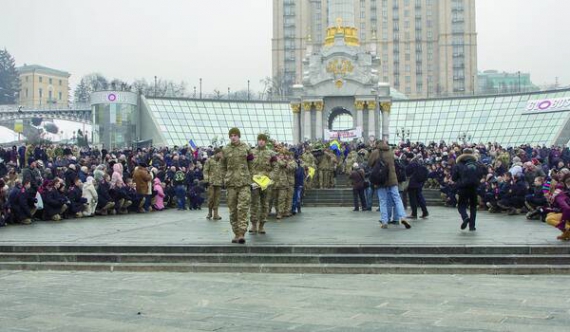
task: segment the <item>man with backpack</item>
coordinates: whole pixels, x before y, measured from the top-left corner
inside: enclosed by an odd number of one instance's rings
[[[419,154],[413,158],[406,168],[406,174],[409,179],[408,192],[411,210],[411,215],[406,218],[417,219],[418,206],[422,209],[422,214],[420,218],[424,219],[428,217],[429,214],[427,208],[425,199],[422,192],[425,181],[427,181],[429,172],[425,165],[424,166],[421,160],[421,154]]]
[[[458,194],[459,198],[458,203],[458,210],[462,220],[461,228],[462,230],[466,229],[469,224],[469,231],[475,231],[477,207],[477,190],[482,178],[486,172],[486,168],[480,164],[477,157],[473,154],[473,150],[468,148],[463,150],[463,154],[457,158],[456,165],[453,170],[452,179],[456,184]],[[470,215],[467,214],[467,208],[468,204],[470,209]]]
[[[386,141],[381,141],[376,149],[369,155],[369,167],[371,168],[370,179],[371,183],[378,187],[378,197],[380,202],[381,226],[384,229],[388,227],[389,217],[389,209],[394,205],[395,211],[394,219],[400,221],[408,230],[412,227],[405,218],[405,212],[401,198],[398,191],[398,182],[395,167],[394,152],[389,146]]]

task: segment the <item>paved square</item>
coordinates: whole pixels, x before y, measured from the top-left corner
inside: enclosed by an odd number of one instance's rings
[[[388,230],[379,229],[379,212],[354,212],[349,208],[332,207],[328,208],[304,208],[302,214],[277,222],[272,219],[267,226],[268,235],[247,235],[248,245],[265,244],[343,245],[364,244],[491,245],[570,245],[556,240],[559,233],[556,229],[538,221],[528,221],[522,216],[512,216],[482,212],[477,215],[477,232],[459,231],[459,217],[455,209],[440,207],[430,207],[430,216],[428,220],[413,221],[411,230],[406,230],[401,226],[390,226]],[[169,210],[164,212],[67,220],[59,223],[49,222],[38,222],[28,226],[11,226],[0,229],[0,245],[28,244],[101,245],[173,245],[196,244],[228,244],[232,237],[227,208],[222,208],[221,213],[223,220],[217,222],[205,220],[206,211],[183,211]]]

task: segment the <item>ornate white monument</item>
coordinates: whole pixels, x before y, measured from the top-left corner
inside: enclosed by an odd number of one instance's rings
[[[360,136],[366,142],[370,136],[388,138],[389,115],[391,106],[390,87],[388,83],[379,83],[378,70],[380,63],[374,42],[367,47],[361,45],[358,36],[358,32],[354,25],[354,0],[330,0],[329,11],[329,25],[323,47],[319,52],[314,52],[310,40],[303,63],[304,72],[302,85],[293,86],[294,97],[291,101],[291,107],[294,114],[294,131],[293,135],[295,143],[306,140],[327,139],[336,136],[344,136],[342,132],[332,131],[332,125],[336,117],[343,114],[352,115],[353,126],[348,137]]]

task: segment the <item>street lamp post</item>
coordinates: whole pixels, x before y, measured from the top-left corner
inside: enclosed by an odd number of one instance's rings
[[[199,92],[199,96],[201,100],[202,98],[202,78],[200,78],[199,81],[199,88],[200,86]]]
[[[247,93],[247,99],[250,100],[250,80],[248,80],[247,83],[248,88]]]
[[[230,97],[230,87],[227,88],[228,94],[227,92],[228,96],[227,98],[229,101]]]
[[[154,82],[155,80],[154,89],[154,97],[157,97],[157,76],[154,76]]]
[[[462,141],[464,145],[468,142],[471,141],[472,137],[471,134],[464,132],[458,135],[458,141]]]
[[[402,142],[404,142],[411,137],[410,136],[411,133],[409,129],[406,129],[402,127],[401,129],[396,131],[396,133],[397,137],[401,138]]]
[[[521,73],[522,72],[518,71],[518,92],[521,92]]]

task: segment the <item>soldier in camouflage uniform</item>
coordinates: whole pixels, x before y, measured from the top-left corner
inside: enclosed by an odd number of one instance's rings
[[[222,167],[222,171],[224,175],[224,181],[227,192],[227,202],[230,213],[230,221],[234,235],[233,243],[240,243],[242,244],[246,242],[244,236],[248,226],[248,214],[251,202],[251,186],[252,180],[251,171],[251,163],[253,156],[251,155],[249,146],[245,143],[240,142],[240,132],[238,128],[232,128],[229,132],[230,143],[223,149]]]
[[[222,220],[218,213],[221,195],[221,191],[223,184],[223,172],[221,168],[222,152],[221,148],[216,148],[213,156],[206,161],[203,170],[204,182],[208,183],[208,212],[207,219],[212,219],[212,211],[214,220]]]
[[[346,159],[345,164],[346,162],[345,170],[345,174],[350,175],[352,172],[352,168],[353,164],[357,162],[358,156],[358,154],[355,148],[353,148],[349,153]]]
[[[308,167],[315,169],[315,174],[317,166],[316,165],[317,161],[314,155],[307,148],[303,154],[301,158],[305,166]],[[305,183],[305,188],[306,190],[313,189],[314,177],[313,179],[309,177]]]
[[[264,190],[263,190],[259,186],[252,188],[251,211],[251,227],[249,232],[253,233],[257,232],[264,235],[266,232],[264,226],[267,221],[269,210],[269,201],[271,197],[271,186]],[[258,146],[252,150],[253,159],[252,163],[252,176],[259,175],[270,177],[270,175],[273,169],[274,153],[272,150],[268,149],[266,145],[268,137],[264,134],[259,134],[257,138],[258,142]]]
[[[334,170],[336,166],[336,157],[333,152],[328,149],[326,149],[319,164],[319,180],[321,188],[331,188],[333,185],[334,177],[333,179]]]
[[[287,197],[283,211],[285,212],[284,217],[288,217],[292,216],[292,210],[294,190],[295,180],[295,172],[297,167],[297,163],[295,161],[293,157],[293,152],[288,152],[286,156],[287,162]]]
[[[276,219],[280,220],[287,212],[286,208],[287,192],[288,181],[287,174],[287,161],[285,157],[285,153],[283,151],[279,151],[273,172],[273,174],[271,177],[274,182],[274,188],[273,188],[276,198],[276,206],[277,214]]]

